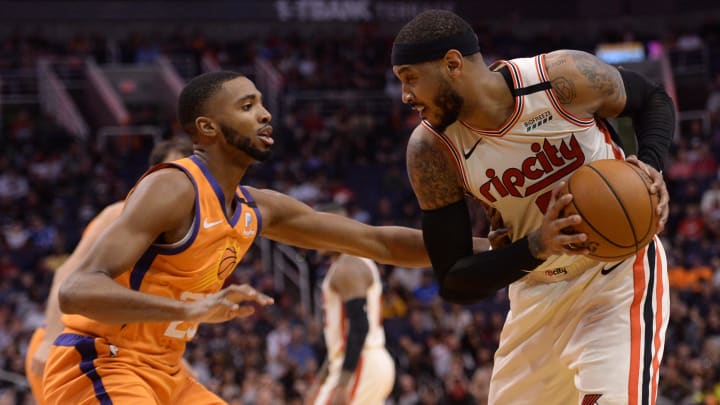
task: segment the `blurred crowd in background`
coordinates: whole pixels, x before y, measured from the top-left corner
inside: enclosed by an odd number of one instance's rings
[[[394,98],[381,109],[368,102],[305,103],[274,112],[276,148],[273,160],[253,167],[246,177],[247,184],[277,189],[311,205],[331,201],[343,203],[353,218],[374,225],[392,224],[419,227],[420,212],[408,183],[405,167],[405,143],[419,118],[398,100],[399,83],[391,74],[388,55],[392,38],[383,36],[368,26],[361,26],[350,36],[305,39],[297,35],[271,36],[250,42],[214,40],[198,32],[162,37],[139,34],[115,42],[101,36],[80,35],[69,41],[57,42],[40,34],[23,34],[0,39],[0,70],[31,67],[40,55],[91,56],[102,63],[144,64],[162,55],[186,55],[193,61],[184,78],[202,72],[202,60],[209,57],[222,67],[245,66],[260,58],[270,61],[283,75],[283,91],[340,89],[379,90]],[[75,246],[87,222],[107,204],[122,199],[144,169],[151,143],[141,138],[118,139],[110,146],[70,136],[31,106],[11,106],[2,110],[0,161],[0,369],[23,375],[23,358],[32,329],[43,323],[43,310],[53,272]],[[600,37],[539,35],[532,41],[516,38],[512,33],[478,28],[481,50],[486,60],[527,56],[564,47],[593,51],[598,42],[659,40],[665,48],[698,46],[710,50],[707,111],[711,116],[710,125],[691,120],[680,124],[664,174],[671,194],[671,215],[662,237],[668,254],[672,292],[670,320],[657,404],[717,404],[720,400],[720,180],[718,168],[720,153],[720,27],[715,23],[648,39],[628,32],[607,33]],[[477,305],[463,307],[442,302],[431,270],[381,266],[384,285],[383,317],[388,347],[397,365],[397,382],[388,404],[485,404],[493,357],[508,304],[505,290]],[[299,404],[325,356],[321,321],[298,305],[296,295],[277,290],[272,275],[265,272],[259,247],[250,249],[229,282],[247,282],[276,299],[276,305],[258,311],[253,317],[222,324],[202,326],[185,354],[199,379],[233,405]],[[132,123],[152,123],[162,128],[164,138],[185,136],[174,121],[155,116],[153,110],[133,110]],[[23,388],[0,382],[0,403],[31,403]],[[329,264],[314,252],[299,252],[311,265],[314,284],[318,284]],[[475,232],[479,237],[488,233],[484,216],[475,213]]]

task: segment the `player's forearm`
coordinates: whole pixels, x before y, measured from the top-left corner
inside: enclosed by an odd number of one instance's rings
[[[383,263],[407,267],[429,267],[431,263],[424,244],[422,234],[419,230],[395,226],[385,226],[380,228],[380,240],[387,249],[388,257],[380,257],[375,260]]]
[[[449,269],[445,272],[440,285],[440,295],[447,301],[462,304],[470,304],[492,296],[498,290],[505,287],[523,277],[531,270],[539,265],[544,261],[534,257],[527,237],[501,248],[461,258]]]
[[[187,316],[187,303],[169,298],[148,294],[129,289],[119,284],[105,274],[94,272],[76,272],[68,277],[60,288],[58,298],[60,309],[65,313],[82,315],[101,322],[108,323],[156,322],[165,321],[184,320]]]
[[[499,249],[473,254],[474,249],[471,236],[471,228],[469,216],[464,200],[436,210],[423,210],[423,233],[426,246],[432,261],[434,272],[438,281],[440,296],[447,301],[462,304],[469,304],[486,298],[525,275],[527,270],[531,270],[543,262],[534,257],[527,237]]]

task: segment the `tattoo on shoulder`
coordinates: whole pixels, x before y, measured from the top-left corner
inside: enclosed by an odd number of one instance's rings
[[[565,57],[562,57],[558,58],[554,58],[553,60],[549,61],[548,62],[546,68],[550,68],[549,69],[562,65],[566,63],[566,59]]]
[[[408,145],[407,159],[408,171],[413,188],[420,204],[423,209],[435,209],[459,201],[464,198],[464,192],[459,183],[456,170],[443,151],[440,151],[427,140],[411,140]]]
[[[577,69],[589,82],[591,88],[597,91],[604,96],[610,96],[614,94],[618,97],[620,94],[619,89],[620,85],[619,80],[619,75],[610,66],[600,62],[595,57],[583,52],[573,52],[572,56]]]
[[[565,104],[570,104],[576,97],[575,86],[573,82],[564,77],[559,77],[551,80],[551,84],[560,103]]]

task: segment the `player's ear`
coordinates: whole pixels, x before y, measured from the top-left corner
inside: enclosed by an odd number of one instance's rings
[[[444,61],[445,67],[449,75],[454,76],[458,75],[462,69],[463,65],[463,57],[461,53],[457,50],[451,49],[445,54]]]
[[[216,136],[216,127],[214,122],[208,117],[200,116],[195,119],[195,125],[197,129],[198,134],[203,136],[212,137]]]

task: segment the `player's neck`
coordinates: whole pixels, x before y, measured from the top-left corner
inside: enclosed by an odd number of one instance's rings
[[[209,148],[196,149],[194,153],[205,165],[219,185],[222,190],[225,197],[226,206],[230,207],[235,195],[235,190],[242,180],[249,165],[238,162],[231,157],[218,150],[213,150]]]
[[[468,89],[462,95],[464,99],[464,106],[460,114],[459,119],[476,128],[487,129],[495,129],[501,126],[512,113],[515,107],[515,101],[501,74],[485,69],[479,71],[475,77],[466,88]]]

